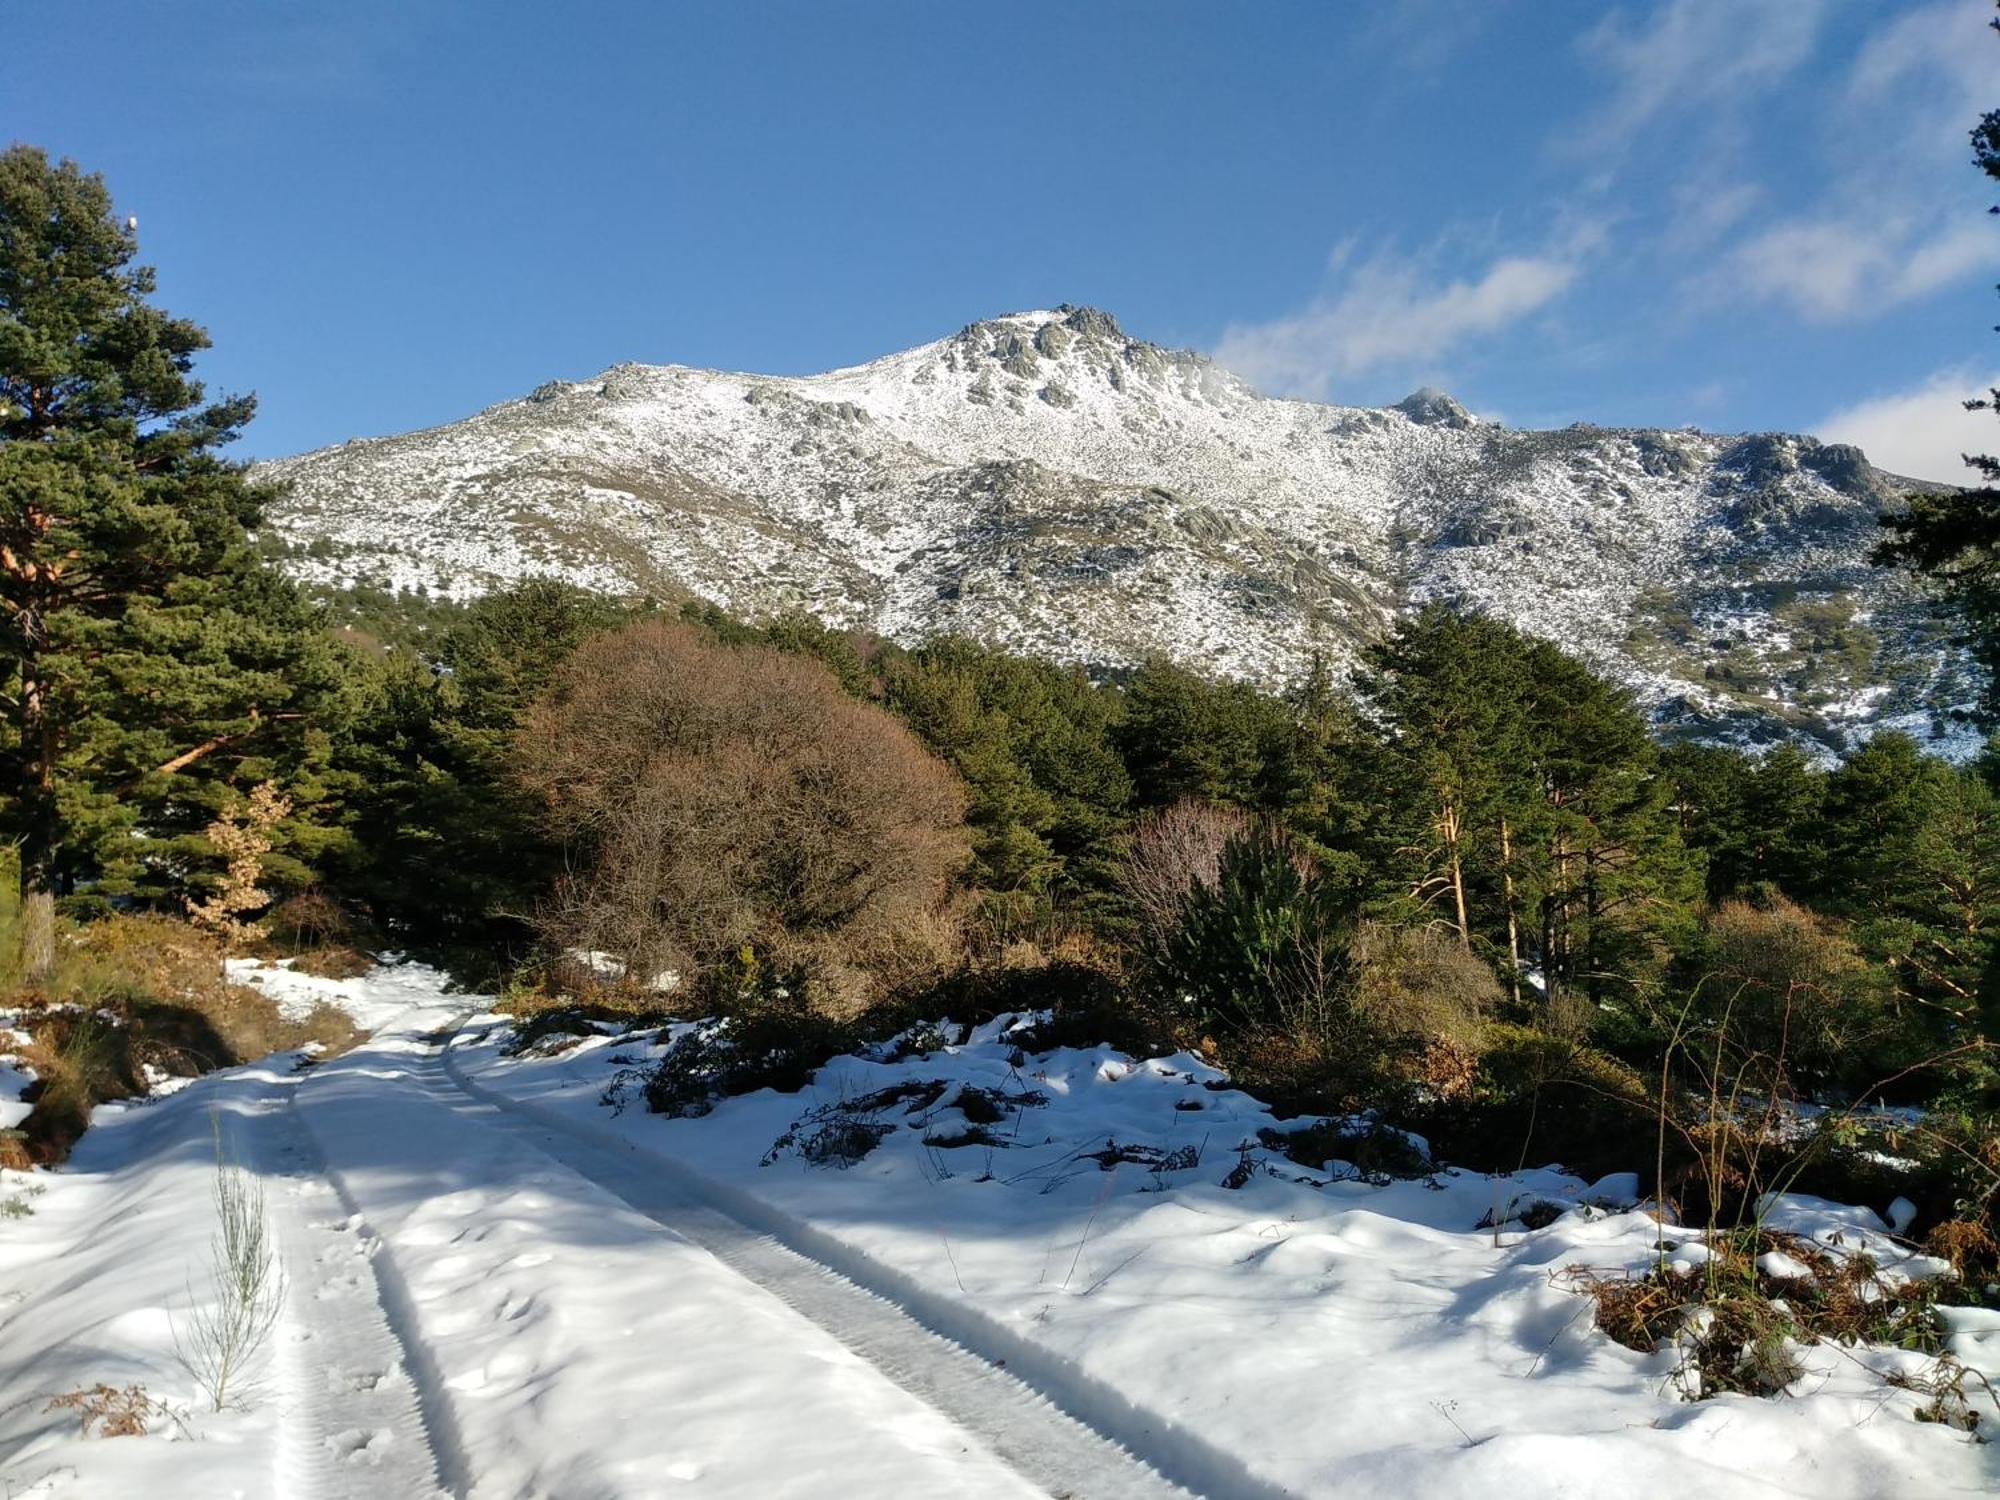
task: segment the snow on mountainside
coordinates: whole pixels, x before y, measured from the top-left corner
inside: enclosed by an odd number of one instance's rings
[[[557,575],[610,591],[708,599],[750,617],[798,609],[907,642],[945,631],[1107,669],[1162,653],[1208,670],[1276,683],[1298,674],[1316,652],[1345,663],[1399,611],[1436,598],[1461,601],[1554,640],[1627,683],[1665,723],[1729,739],[1809,738],[1831,746],[1883,724],[1953,740],[1948,711],[1974,695],[1966,665],[1911,584],[1866,564],[1879,510],[1908,487],[1851,449],[1801,437],[1589,428],[1521,432],[1472,418],[1446,395],[1426,390],[1385,411],[1263,397],[1204,357],[1133,340],[1104,312],[1066,307],[978,322],[949,338],[854,368],[801,379],[622,364],[587,382],[555,382],[442,429],[347,444],[263,466],[289,489],[270,517],[275,542],[299,576],[323,584],[368,583],[466,596],[526,575]]]

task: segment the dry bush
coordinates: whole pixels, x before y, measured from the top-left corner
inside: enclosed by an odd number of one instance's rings
[[[852,988],[847,955],[909,924],[936,904],[969,853],[962,790],[953,774],[887,713],[848,698],[823,665],[758,647],[724,647],[691,627],[655,621],[586,643],[531,714],[516,743],[520,781],[542,802],[550,830],[574,852],[576,864],[541,914],[544,934],[555,946],[615,952],[634,973],[706,972],[747,948],[783,949],[786,964],[808,954],[836,990]]]
[[[1240,809],[1222,808],[1194,799],[1184,799],[1171,806],[1145,814],[1133,826],[1119,884],[1134,909],[1141,948],[1151,948],[1164,941],[1180,924],[1185,899],[1195,887],[1216,888],[1223,851],[1231,839],[1248,834],[1254,820]]]
[[[913,1004],[936,992],[974,963],[968,901],[963,896],[911,913],[905,920],[859,935],[849,947],[848,956],[855,968],[868,976],[871,994],[899,997]]]
[[[166,915],[118,913],[87,924],[59,945],[58,968],[52,998],[63,1002],[100,1007],[138,998],[202,1004],[230,989],[222,967],[223,948],[216,938],[186,922]]]
[[[1705,1018],[1732,1053],[1737,1070],[1755,1073],[1758,1088],[1779,1089],[1793,1082],[1808,1089],[1825,1084],[1851,1068],[1881,1036],[1887,1018],[1877,974],[1847,938],[1823,920],[1782,897],[1773,895],[1762,904],[1729,901],[1709,917],[1702,957],[1711,977],[1703,987]]]
[[[1489,965],[1466,950],[1448,934],[1433,926],[1402,928],[1372,921],[1360,923],[1349,949],[1353,977],[1351,1003],[1357,1014],[1388,1037],[1422,1044],[1449,1043],[1460,1052],[1472,1050],[1484,1018],[1502,999],[1501,988]]]
[[[314,887],[291,896],[275,905],[260,924],[263,939],[252,951],[269,958],[287,958],[298,972],[331,979],[357,978],[373,970],[377,961],[363,944],[363,935],[349,913],[322,891]]]
[[[0,1170],[24,1172],[31,1171],[37,1163],[30,1149],[29,1141],[25,1132],[17,1128],[0,1130]]]
[[[352,917],[340,904],[316,886],[293,894],[273,907],[263,923],[267,938],[284,952],[291,953],[354,945],[357,941],[357,931]]]
[[[203,900],[186,900],[188,917],[196,926],[217,936],[228,949],[237,949],[262,934],[262,925],[250,916],[271,904],[271,894],[261,888],[265,859],[274,845],[274,829],[291,812],[291,802],[268,780],[255,787],[247,798],[239,799],[205,828],[204,837],[226,861],[226,868]]]
[[[1947,1260],[1961,1279],[1967,1279],[1977,1267],[1991,1265],[2000,1260],[2000,1243],[1985,1224],[1967,1219],[1951,1219],[1932,1226],[1924,1242],[1927,1252]]]
[[[169,1408],[149,1396],[142,1385],[132,1384],[120,1389],[101,1382],[95,1386],[72,1391],[54,1397],[47,1406],[48,1411],[72,1411],[78,1415],[82,1434],[109,1438],[146,1435],[153,1420],[171,1415]]]
[[[1885,1282],[1867,1255],[1833,1253],[1811,1241],[1754,1227],[1707,1235],[1699,1242],[1712,1253],[1701,1265],[1680,1271],[1669,1256],[1636,1275],[1602,1276],[1578,1265],[1567,1270],[1566,1280],[1596,1300],[1596,1325],[1618,1342],[1643,1353],[1671,1347],[1680,1354],[1674,1380],[1686,1399],[1697,1400],[1728,1392],[1768,1396],[1783,1394],[1802,1373],[1794,1347],[1821,1339],[1842,1346],[1876,1343],[1937,1356],[1945,1347],[1946,1328],[1936,1309],[1955,1287],[1949,1279]],[[1769,1252],[1779,1252],[1802,1271],[1798,1276],[1772,1274],[1759,1259]]]
[[[19,1146],[30,1164],[54,1164],[62,1160],[87,1127],[91,1111],[100,1101],[129,1097],[143,1088],[143,1080],[130,1056],[127,1041],[115,1023],[91,1012],[62,1011],[33,1022],[23,1057],[36,1075],[31,1110],[21,1124]]]

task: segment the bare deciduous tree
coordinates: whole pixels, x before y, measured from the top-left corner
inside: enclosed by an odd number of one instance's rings
[[[572,869],[544,913],[544,929],[558,944],[616,953],[636,975],[706,967],[752,943],[830,955],[920,915],[936,902],[967,855],[963,792],[954,775],[887,713],[849,698],[821,664],[761,647],[725,646],[690,626],[652,621],[586,644],[531,714],[518,740],[519,773],[573,853]]]
[[[1164,939],[1179,925],[1186,896],[1197,887],[1215,888],[1222,854],[1230,839],[1247,834],[1254,820],[1241,809],[1219,807],[1190,798],[1142,816],[1135,824],[1120,876],[1122,887],[1137,914],[1142,948]]]

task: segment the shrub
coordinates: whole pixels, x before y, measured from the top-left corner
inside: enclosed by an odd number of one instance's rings
[[[1371,921],[1360,923],[1350,948],[1353,975],[1352,1004],[1358,1015],[1389,1037],[1424,1047],[1442,1041],[1467,1050],[1478,1040],[1482,1018],[1500,1002],[1503,994],[1490,966],[1435,926],[1402,928]]]
[[[1185,799],[1144,815],[1133,826],[1119,873],[1119,887],[1132,911],[1138,943],[1144,948],[1161,949],[1179,928],[1188,899],[1196,889],[1216,889],[1223,851],[1230,840],[1249,833],[1253,820],[1240,809],[1219,807],[1193,799]]]
[[[206,827],[203,838],[225,860],[226,868],[202,899],[185,898],[188,917],[199,928],[214,935],[233,950],[262,935],[263,925],[250,916],[271,904],[271,894],[261,888],[267,858],[275,844],[274,830],[293,808],[290,800],[282,795],[273,781],[258,784],[246,798],[238,798]]]
[[[1935,1356],[1943,1349],[1946,1329],[1936,1310],[1941,1296],[1956,1289],[1948,1279],[1884,1281],[1866,1255],[1835,1253],[1799,1237],[1746,1228],[1701,1237],[1702,1261],[1692,1268],[1668,1258],[1637,1276],[1600,1276],[1577,1266],[1568,1278],[1596,1300],[1597,1325],[1616,1341],[1645,1353],[1671,1346],[1679,1356],[1674,1382],[1689,1401],[1729,1392],[1763,1396],[1781,1395],[1804,1374],[1795,1348],[1810,1341],[1887,1344]]]
[[[708,1113],[716,1099],[767,1088],[792,1093],[808,1084],[814,1072],[836,1053],[852,1049],[861,1038],[853,1028],[831,1020],[807,1006],[769,998],[761,1004],[740,1006],[733,1015],[708,1020],[682,1031],[652,1064],[623,1070],[605,1090],[604,1102],[619,1110],[635,1085],[650,1112],[689,1118]]]
[[[249,1377],[251,1367],[272,1334],[281,1315],[286,1282],[269,1224],[262,1184],[257,1177],[234,1164],[223,1153],[218,1124],[212,1200],[216,1216],[209,1272],[210,1298],[173,1325],[176,1354],[216,1411],[244,1403],[254,1390]]]
[[[1479,1170],[1512,1172],[1529,1163],[1560,1162],[1585,1177],[1652,1166],[1658,1151],[1656,1102],[1644,1077],[1624,1064],[1574,1040],[1518,1025],[1490,1023],[1479,1033],[1477,1062],[1469,1091],[1431,1093],[1416,1100],[1402,1117],[1431,1143],[1435,1157]]]
[[[101,1382],[93,1386],[62,1393],[49,1401],[46,1411],[70,1411],[77,1414],[82,1435],[109,1438],[145,1435],[154,1421],[172,1415],[170,1408],[150,1396],[139,1383],[117,1388]]]
[[[1890,1022],[1880,978],[1842,933],[1780,895],[1770,894],[1760,903],[1728,901],[1710,916],[1695,957],[1701,970],[1689,1019],[1700,1031],[1683,1039],[1684,1048],[1712,1052],[1718,1064],[1762,1091],[1818,1093],[1837,1083],[1866,1083],[1878,1076]]]
[[[1281,832],[1261,823],[1224,842],[1213,885],[1194,883],[1181,904],[1179,920],[1155,942],[1149,954],[1155,982],[1171,1007],[1189,1023],[1222,1038],[1276,1025],[1293,1032],[1322,1031],[1345,1013],[1347,913],[1337,906]]]
[[[581,647],[515,741],[520,778],[545,809],[549,830],[579,852],[579,864],[541,914],[543,933],[555,946],[615,952],[633,972],[708,972],[751,946],[842,987],[844,953],[931,908],[968,855],[963,793],[954,775],[883,711],[851,700],[824,666],[757,646],[722,646],[694,628],[654,620]]]
[[[345,1011],[322,1002],[303,1018],[287,1017],[267,993],[226,980],[219,941],[186,923],[165,916],[118,914],[63,933],[53,995],[24,1022],[32,1040],[25,1053],[38,1076],[18,1152],[42,1164],[60,1161],[88,1125],[91,1110],[100,1102],[143,1095],[148,1089],[147,1068],[183,1077],[312,1046],[326,1056],[351,1048],[359,1034]]]
[[[295,970],[323,978],[343,979],[363,976],[375,967],[376,959],[363,945],[363,937],[354,919],[340,904],[315,887],[296,894],[278,903],[262,921],[263,941],[254,951],[270,957],[289,958]]]

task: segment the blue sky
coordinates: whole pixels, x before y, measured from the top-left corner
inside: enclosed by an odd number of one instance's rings
[[[1213,352],[1268,391],[1378,404],[1430,383],[1515,424],[1618,423],[1819,430],[1862,440],[1890,466],[1955,479],[1961,446],[1995,445],[1956,400],[2000,377],[2000,233],[1965,142],[1976,115],[2000,103],[2000,48],[1985,0],[1578,0],[1355,0],[1244,4],[1117,0],[944,4],[921,0],[764,0],[710,4],[449,0],[92,2],[15,9],[0,56],[0,138],[33,142],[104,173],[161,275],[161,301],[212,330],[211,383],[261,395],[247,450],[259,457],[436,423],[626,359],[797,374],[866,360],[1000,312],[1074,301],[1109,308],[1138,336]]]

